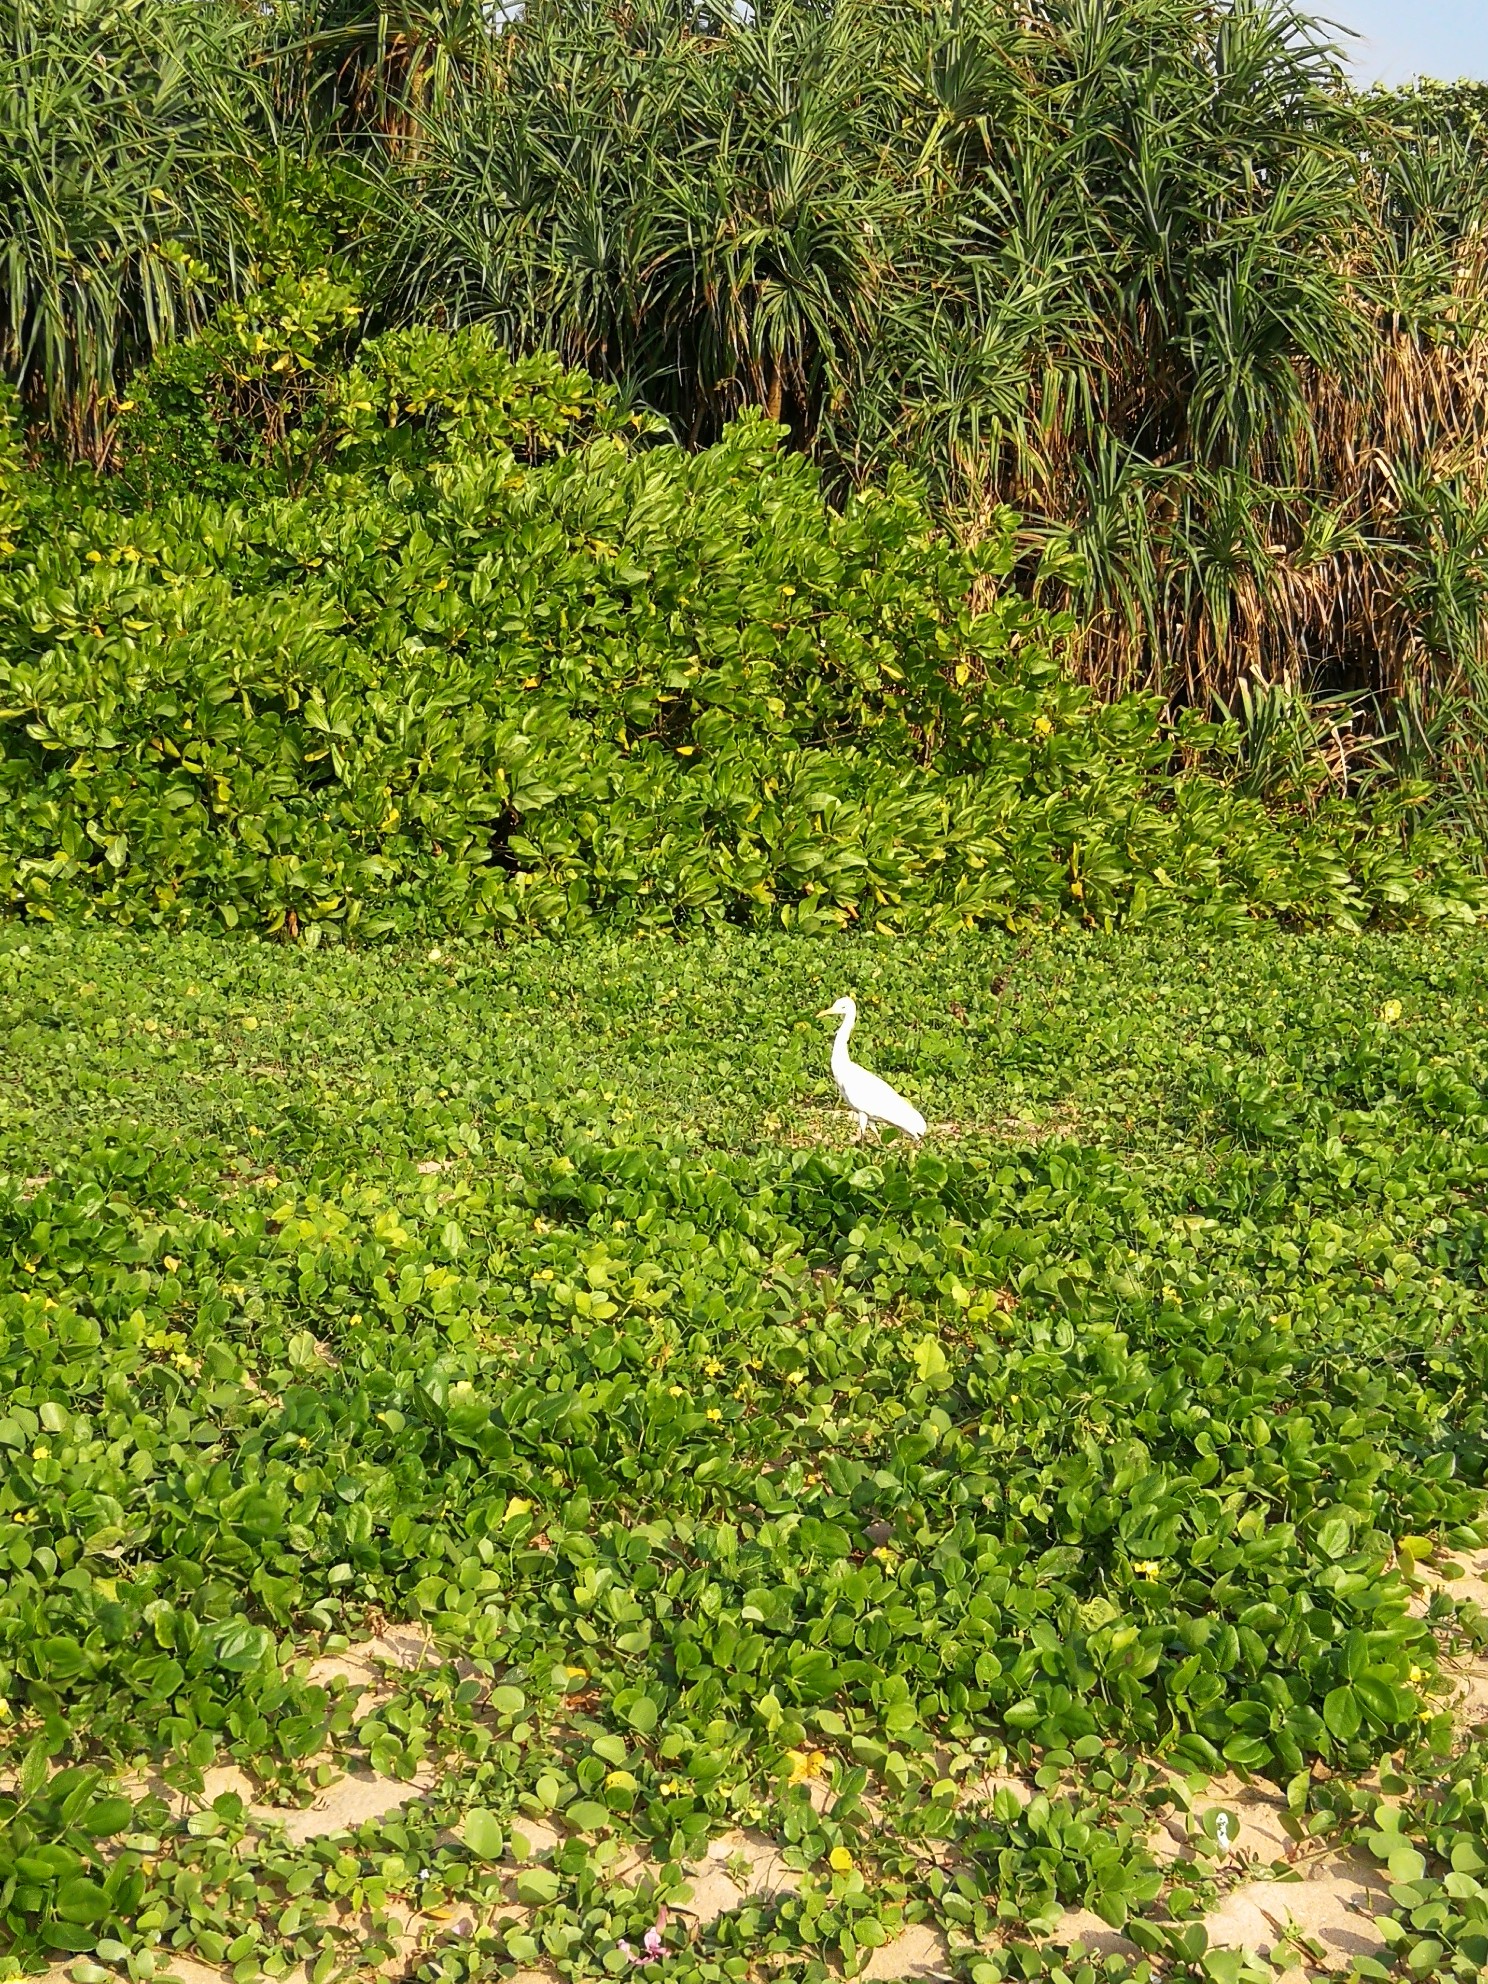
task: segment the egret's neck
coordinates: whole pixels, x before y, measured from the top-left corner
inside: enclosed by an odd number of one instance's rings
[[[835,1037],[831,1059],[831,1064],[834,1070],[849,1063],[849,1042],[855,1023],[855,1014],[849,1014],[843,1018]]]

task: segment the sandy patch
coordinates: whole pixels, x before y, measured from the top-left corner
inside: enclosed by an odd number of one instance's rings
[[[1464,1662],[1444,1661],[1443,1668],[1455,1684],[1450,1706],[1454,1717],[1460,1729],[1473,1731],[1488,1721],[1488,1659],[1478,1658]]]
[[[940,1932],[928,1924],[912,1924],[895,1940],[872,1951],[860,1975],[869,1984],[891,1984],[891,1980],[943,1978],[951,1975],[949,1947]]]
[[[324,1687],[337,1678],[366,1688],[385,1683],[389,1669],[398,1672],[415,1672],[440,1666],[443,1660],[426,1634],[416,1626],[389,1625],[373,1638],[353,1644],[340,1653],[322,1656],[312,1662],[309,1675],[310,1681]]]
[[[544,1821],[523,1816],[514,1820],[508,1832],[508,1851],[514,1861],[520,1865],[552,1853],[561,1835]]]
[[[1083,1909],[1066,1911],[1052,1936],[1044,1940],[1062,1948],[1079,1942],[1088,1952],[1100,1956],[1117,1955],[1136,1960],[1141,1955],[1136,1946],[1092,1911]]]
[[[216,1969],[188,1956],[158,1949],[155,1954],[159,1967],[156,1973],[157,1979],[173,1978],[180,1984],[223,1984],[228,1975],[226,1971]],[[40,1973],[39,1984],[72,1984],[70,1965],[59,1963]],[[79,1960],[97,1962],[87,1958]]]
[[[690,1915],[703,1926],[752,1898],[768,1902],[799,1890],[801,1874],[785,1864],[778,1846],[765,1835],[735,1829],[710,1843],[706,1856],[690,1874],[691,1898],[678,1905],[677,1913]]]
[[[370,1772],[351,1771],[318,1796],[308,1809],[283,1811],[254,1806],[253,1817],[261,1823],[273,1822],[282,1827],[290,1842],[297,1844],[338,1832],[353,1830],[369,1821],[380,1819],[431,1790],[433,1779],[423,1773],[408,1781],[395,1780]]]
[[[253,1780],[235,1765],[212,1767],[203,1773],[203,1789],[201,1795],[190,1795],[167,1785],[159,1779],[139,1780],[126,1778],[121,1786],[127,1795],[138,1797],[148,1791],[162,1798],[173,1818],[179,1820],[213,1803],[219,1796],[232,1795],[239,1797],[247,1808],[252,1806],[257,1792]]]
[[[1418,1616],[1422,1615],[1433,1592],[1445,1591],[1456,1601],[1472,1601],[1488,1613],[1488,1549],[1464,1550],[1445,1548],[1427,1559],[1414,1560],[1405,1556],[1398,1558],[1398,1565],[1413,1589],[1410,1610]]]
[[[1386,1948],[1372,1917],[1389,1906],[1387,1884],[1381,1869],[1363,1851],[1327,1856],[1312,1865],[1301,1879],[1249,1881],[1232,1891],[1205,1921],[1213,1945],[1244,1948],[1257,1956],[1267,1956],[1273,1945],[1295,1930],[1324,1950],[1329,1967],[1346,1969],[1357,1956],[1379,1957]]]
[[[1488,1613],[1488,1549],[1463,1550],[1448,1549],[1418,1567],[1418,1575],[1441,1585],[1458,1601],[1471,1600]]]
[[[1227,1850],[1209,1864],[1222,1867],[1226,1862],[1270,1864],[1290,1857],[1295,1845],[1281,1821],[1287,1809],[1285,1798],[1275,1787],[1259,1782],[1246,1782],[1229,1774],[1211,1780],[1202,1793],[1184,1797],[1192,1811],[1176,1810],[1158,1825],[1147,1844],[1158,1860],[1165,1863],[1192,1857],[1191,1839],[1211,1813],[1226,1815]]]
[[[254,1782],[234,1765],[205,1771],[201,1796],[190,1796],[155,1781],[147,1786],[136,1783],[127,1787],[134,1796],[149,1788],[163,1796],[174,1819],[184,1819],[227,1793],[240,1798],[255,1826],[262,1829],[281,1828],[291,1843],[298,1844],[341,1831],[353,1830],[370,1820],[381,1818],[431,1790],[434,1779],[425,1773],[405,1782],[367,1771],[350,1769],[317,1795],[312,1805],[303,1809],[273,1807],[257,1802]]]
[[[1443,1551],[1427,1561],[1399,1560],[1413,1589],[1408,1609],[1417,1617],[1424,1617],[1433,1594],[1444,1592],[1457,1602],[1475,1606],[1488,1615],[1488,1549]],[[1488,1652],[1449,1656],[1441,1663],[1453,1691],[1447,1703],[1460,1730],[1467,1734],[1488,1722]]]

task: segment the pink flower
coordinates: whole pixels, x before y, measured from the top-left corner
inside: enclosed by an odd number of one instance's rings
[[[663,1932],[667,1924],[668,1912],[663,1908],[659,1910],[656,1924],[644,1933],[642,1951],[638,1952],[624,1939],[619,1940],[618,1947],[632,1964],[643,1966],[659,1961],[665,1954]]]

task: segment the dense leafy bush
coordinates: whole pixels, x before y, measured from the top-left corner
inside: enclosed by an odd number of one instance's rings
[[[1472,1870],[1487,1856],[1480,1753],[1449,1773],[1453,1651],[1488,1642],[1482,1609],[1419,1577],[1482,1541],[1488,1440],[1488,1093],[1481,938],[965,937],[892,947],[759,937],[499,949],[483,942],[315,956],[278,946],[11,928],[0,933],[0,1023],[19,1081],[0,1129],[0,1686],[0,1850],[33,1866],[1,1903],[0,1956],[97,1949],[108,1963],[182,1951],[254,1976],[392,1957],[399,1910],[432,1908],[430,1949],[404,1962],[429,1984],[547,1958],[566,1978],[612,1974],[709,1840],[743,1825],[765,1829],[803,1879],[800,1894],[728,1914],[694,1944],[674,1913],[667,1969],[695,1984],[836,1956],[851,1967],[909,1916],[941,1924],[980,1984],[1045,1968],[1007,1948],[1083,1902],[1160,1954],[1164,1978],[1238,1984],[1239,1967],[1208,1964],[1200,1919],[1226,1864],[1208,1798],[1144,1761],[1260,1774],[1286,1787],[1288,1825],[1308,1848],[1364,1828],[1394,1882],[1392,1938],[1414,1978],[1473,1976],[1483,1930]],[[387,1826],[291,1847],[228,1794],[181,1825],[153,1798],[128,1817],[87,1769],[147,1757],[189,1798],[212,1765],[235,1761],[266,1797],[308,1803],[333,1765],[364,1762],[430,1788]],[[826,1032],[809,1015],[850,982],[862,1000],[867,1055],[925,1105],[932,1145],[845,1151],[824,1117]],[[397,1677],[376,1705],[303,1665],[382,1617],[419,1622],[451,1664]],[[1144,1836],[1164,1811],[1187,1827],[1188,1857],[1159,1863]],[[619,1857],[637,1843],[652,1853],[650,1888]],[[560,1835],[535,1865],[517,1835]]]
[[[130,397],[122,401],[112,460],[127,488],[143,503],[186,491],[223,499],[293,474],[305,454],[301,438],[305,416],[319,412],[326,370],[362,315],[352,286],[326,275],[311,279],[286,273],[255,290],[248,301],[223,305],[203,336],[170,346],[135,380]]]
[[[1105,694],[1139,684],[1209,712],[1257,678],[1325,702],[1349,765],[1376,749],[1432,776],[1478,844],[1488,838],[1488,540],[1481,99],[1471,88],[1354,93],[1326,26],[1287,0],[966,0],[954,9],[895,0],[778,0],[737,11],[646,0],[607,10],[584,0],[434,0],[370,9],[358,0],[7,0],[0,8],[0,367],[24,389],[33,435],[72,459],[112,463],[130,371],[228,298],[254,317],[257,291],[330,267],[379,326],[488,321],[515,353],[554,349],[661,413],[686,446],[712,441],[743,407],[782,419],[840,493],[910,462],[941,516],[973,535],[1007,502],[1028,520],[1015,581],[1076,612],[1083,669]],[[141,488],[199,470],[197,493],[226,493],[218,456],[260,457],[282,476],[279,423],[307,375],[270,376],[250,346],[178,357],[125,439]],[[199,388],[211,425],[204,436],[186,415]]]
[[[714,9],[702,34],[693,9],[655,0],[605,10],[578,0],[531,0],[494,38],[468,89],[447,89],[419,109],[419,143],[399,151],[385,179],[399,307],[484,315],[521,349],[543,344],[637,388],[689,439],[713,437],[731,410],[754,404],[781,418],[840,483],[853,484],[907,458],[969,528],[999,499],[1028,517],[1034,546],[1064,534],[1080,555],[1063,568],[1091,672],[1107,691],[1139,682],[1206,705],[1255,675],[1349,698],[1348,724],[1378,735],[1381,704],[1401,691],[1482,835],[1488,830],[1483,769],[1488,439],[1481,244],[1488,191],[1471,92],[1352,93],[1327,20],[1284,0],[967,0],[953,8],[875,0]]]
[[[337,371],[334,344],[350,300],[331,282],[286,286],[223,316],[209,341],[176,349],[139,381],[124,450],[132,483],[158,502],[39,498],[0,577],[0,890],[30,916],[91,914],[175,926],[198,918],[320,935],[577,929],[722,919],[810,930],[974,925],[1033,910],[1107,920],[1470,915],[1483,895],[1445,840],[1410,825],[1425,788],[1383,787],[1377,800],[1274,809],[1226,783],[1235,733],[1192,722],[1171,733],[1147,695],[1100,705],[1061,668],[1068,623],[1010,592],[974,613],[967,593],[1011,565],[1008,522],[969,555],[933,531],[917,494],[901,479],[835,513],[775,427],[748,416],[701,454],[648,444],[608,390],[546,358],[512,363],[480,331],[389,333]],[[218,489],[220,501],[183,492],[190,479]]]

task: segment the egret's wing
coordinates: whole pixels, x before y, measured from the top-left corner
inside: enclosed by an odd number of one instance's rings
[[[839,1083],[849,1107],[877,1120],[887,1122],[917,1137],[924,1135],[927,1127],[924,1119],[910,1103],[879,1077],[853,1063],[845,1072]]]

